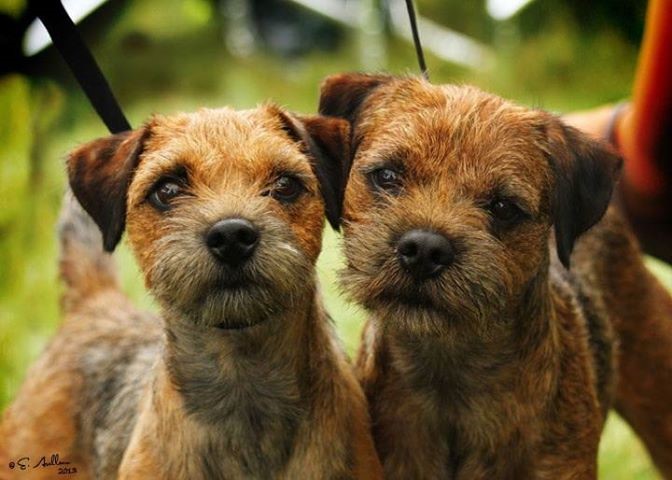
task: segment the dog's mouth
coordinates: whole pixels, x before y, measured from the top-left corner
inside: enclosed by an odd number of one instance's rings
[[[233,321],[223,322],[218,324],[214,326],[217,330],[224,331],[241,331],[249,329],[264,323],[268,319],[263,319],[253,322],[239,322]]]
[[[252,277],[242,272],[229,272],[227,271],[220,275],[214,280],[213,289],[221,291],[239,291],[252,288],[256,283]]]
[[[241,292],[253,288],[254,284],[251,280],[237,280],[235,281],[225,280],[223,281],[217,281],[214,286],[214,290],[229,292]]]
[[[438,313],[445,313],[443,308],[438,305],[427,293],[417,288],[388,288],[376,297],[377,304],[390,305],[398,305],[408,310],[427,311]]]
[[[261,279],[254,279],[248,276],[241,276],[231,277],[227,276],[219,278],[211,282],[207,292],[198,300],[191,304],[197,310],[202,322],[210,325],[215,331],[224,332],[244,331],[259,325],[281,313],[287,306],[287,298],[279,298],[280,294],[276,286]]]

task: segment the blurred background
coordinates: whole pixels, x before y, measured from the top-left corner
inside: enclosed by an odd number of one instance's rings
[[[149,115],[225,105],[247,108],[270,99],[293,110],[308,113],[316,110],[320,80],[328,74],[349,70],[417,73],[403,0],[74,0],[65,4],[101,66],[132,125],[138,125]],[[59,292],[55,222],[65,184],[64,156],[79,143],[108,134],[39,25],[26,12],[25,0],[0,0],[0,253],[0,411],[8,404],[23,380],[27,369],[59,324]],[[471,83],[528,105],[565,113],[627,98],[631,89],[639,44],[642,36],[646,3],[642,0],[417,0],[421,32],[433,83]],[[611,416],[601,445],[600,477],[606,479],[658,479],[640,443],[616,415]],[[364,315],[337,292],[337,272],[341,264],[339,236],[328,231],[318,267],[329,308],[350,354],[355,352]],[[127,293],[145,308],[154,308],[128,250],[124,246],[116,252]],[[672,269],[649,258],[649,267],[672,289]]]

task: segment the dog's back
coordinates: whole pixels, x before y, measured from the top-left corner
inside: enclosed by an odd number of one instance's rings
[[[26,379],[14,403],[6,412],[3,423],[3,439],[6,443],[4,465],[12,464],[15,468],[3,469],[12,478],[52,478],[60,472],[77,472],[77,478],[114,478],[137,414],[137,403],[156,357],[161,340],[161,332],[158,319],[136,310],[118,288],[115,269],[111,256],[103,252],[101,236],[98,228],[69,193],[65,199],[59,226],[61,249],[60,272],[65,288],[62,299],[65,320],[41,356],[28,372]],[[55,454],[59,457],[55,465],[47,465]]]
[[[572,258],[572,271],[577,279],[580,290],[596,306],[600,323],[607,319],[617,341],[613,353],[618,374],[614,380],[616,409],[632,426],[645,443],[654,461],[662,472],[672,472],[672,427],[669,400],[672,396],[672,317],[672,298],[669,293],[648,269],[643,261],[638,242],[616,204],[610,208],[604,218],[579,241]],[[605,351],[599,348],[599,336],[592,339],[595,352]]]

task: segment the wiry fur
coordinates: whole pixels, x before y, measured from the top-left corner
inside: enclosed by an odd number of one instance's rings
[[[641,314],[663,339],[658,346],[671,345],[670,299],[644,267],[632,235],[614,210],[582,237],[578,237],[604,215],[620,163],[614,155],[544,112],[526,109],[470,87],[431,85],[422,79],[346,74],[327,78],[322,91],[320,113],[345,117],[352,125],[353,164],[345,199],[344,230],[347,265],[343,275],[343,288],[370,312],[358,365],[371,410],[374,436],[387,478],[519,479],[528,478],[595,478],[598,446],[603,424],[617,386],[616,407],[630,413],[636,394],[626,393],[625,383],[636,380],[634,371],[623,377],[622,364],[646,366],[617,344],[633,344],[632,329]],[[456,259],[438,277],[422,281],[412,279],[397,263],[397,240],[409,230],[418,228],[439,232],[452,242]],[[490,200],[499,197],[514,198],[526,216],[513,226],[501,227],[487,210]],[[371,183],[368,174],[381,166],[394,168],[403,178],[398,195],[382,192]],[[634,283],[646,291],[647,306],[633,294]],[[670,371],[669,354],[657,383],[659,387]],[[667,327],[651,312],[667,312]],[[647,416],[641,408],[636,408],[634,418]],[[670,411],[659,398],[658,411]],[[657,397],[652,386],[646,392]]]
[[[248,111],[208,110],[171,117],[156,117],[138,131],[93,142],[72,153],[70,161],[71,187],[106,235],[106,248],[113,247],[125,226],[148,287],[160,305],[161,319],[137,311],[118,289],[113,264],[96,226],[73,199],[66,200],[61,227],[62,275],[66,281],[65,322],[29,376],[3,421],[3,464],[29,455],[32,466],[41,456],[56,453],[78,470],[77,478],[378,478],[380,469],[371,438],[364,396],[341,350],[319,296],[314,267],[320,248],[326,195],[332,195],[328,209],[340,204],[338,188],[324,189],[316,178],[316,169],[340,174],[339,159],[325,155],[323,149],[304,145],[303,122],[271,105]],[[241,270],[231,270],[218,263],[205,245],[204,234],[220,219],[240,216],[254,222],[261,234],[258,250]],[[179,171],[187,174],[187,190],[166,213],[156,210],[146,199],[159,178]],[[306,189],[294,203],[284,205],[264,193],[277,176],[287,172],[301,179]],[[345,121],[304,119],[311,134],[330,133],[318,142],[325,147],[340,135],[329,131],[347,132]],[[10,472],[20,478],[54,478],[55,467]],[[126,215],[108,214],[102,205],[108,200]],[[326,168],[316,164],[330,161],[336,164]],[[97,178],[114,170],[114,178]],[[123,195],[123,202],[108,196]]]

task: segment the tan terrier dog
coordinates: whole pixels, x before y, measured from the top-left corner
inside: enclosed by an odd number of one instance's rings
[[[621,159],[548,113],[519,107],[474,88],[432,85],[421,79],[352,74],[330,77],[323,86],[319,113],[343,117],[351,122],[353,162],[344,207],[347,266],[342,280],[347,291],[370,312],[358,365],[370,404],[374,437],[388,479],[595,479],[599,440],[617,379],[616,407],[642,435],[661,470],[672,475],[672,299],[643,265],[637,243],[616,211],[606,214]],[[614,329],[621,344],[616,349]]]
[[[67,286],[64,301],[66,321],[35,366],[4,419],[2,477],[53,478],[59,473],[78,474],[72,478],[199,479],[272,478],[298,479],[379,478],[380,469],[371,437],[365,397],[341,351],[316,286],[315,262],[320,250],[325,211],[332,224],[339,218],[347,151],[343,150],[349,126],[344,120],[313,117],[299,119],[271,105],[249,111],[207,110],[170,117],[155,117],[142,128],[89,143],[75,151],[69,158],[70,184],[74,194],[102,231],[102,238],[88,216],[71,200],[61,220],[62,259],[61,272]],[[162,319],[137,311],[119,289],[109,252],[118,242],[125,227],[148,288],[160,304]]]

